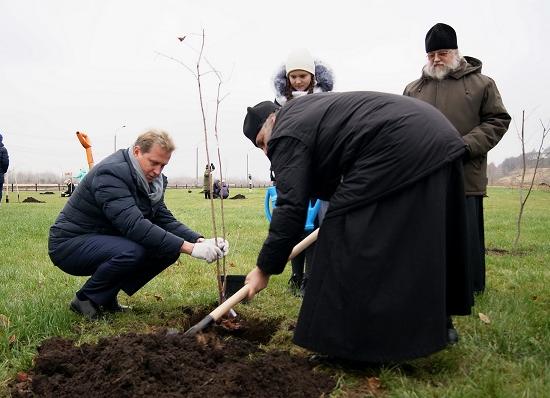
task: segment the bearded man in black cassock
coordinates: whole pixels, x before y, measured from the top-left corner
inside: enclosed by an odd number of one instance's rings
[[[294,336],[294,343],[316,352],[343,359],[372,362],[396,361],[425,356],[442,349],[448,345],[447,316],[469,314],[473,300],[468,288],[464,252],[464,199],[462,159],[466,146],[457,131],[437,109],[421,101],[391,94],[372,92],[314,94],[295,99],[280,109],[273,103],[266,101],[248,109],[243,128],[245,135],[269,157],[277,182],[277,200],[268,234],[258,257],[257,266],[247,276],[250,298],[267,286],[270,275],[282,273],[292,248],[301,236],[310,198],[317,198],[330,201],[314,254],[311,279],[305,293]]]

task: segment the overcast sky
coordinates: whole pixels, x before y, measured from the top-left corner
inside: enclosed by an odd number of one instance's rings
[[[496,148],[489,153],[489,160],[498,164],[507,157],[520,155],[521,150],[515,123],[519,126],[522,109],[527,111],[528,150],[537,147],[541,119],[546,123],[550,120],[549,79],[550,53],[548,49],[550,2],[546,0],[520,1],[392,1],[388,0],[330,1],[247,1],[39,0],[0,0],[0,131],[10,155],[12,169],[24,171],[76,172],[87,165],[84,150],[76,138],[75,131],[84,131],[91,139],[96,163],[114,151],[115,135],[118,148],[129,146],[140,132],[152,127],[165,129],[171,133],[178,147],[165,171],[165,175],[195,177],[197,164],[200,178],[205,164],[204,134],[195,77],[182,64],[158,54],[165,54],[194,69],[202,28],[206,33],[205,54],[211,64],[221,72],[223,80],[218,128],[224,173],[230,178],[245,178],[248,157],[249,170],[255,179],[268,179],[268,161],[242,134],[242,123],[247,107],[274,98],[272,76],[292,49],[304,47],[332,68],[336,78],[335,91],[370,90],[401,94],[406,84],[419,77],[425,60],[424,39],[427,30],[437,22],[449,23],[457,32],[459,50],[483,61],[483,73],[493,78],[513,119],[510,130]],[[213,132],[217,82],[215,74],[206,74],[203,79],[210,152],[214,157],[216,148]],[[187,39],[182,44],[176,37],[185,35]]]

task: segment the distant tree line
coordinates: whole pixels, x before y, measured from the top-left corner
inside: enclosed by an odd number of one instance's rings
[[[60,175],[56,174],[52,172],[40,172],[18,171],[14,172],[8,171],[7,177],[10,185],[15,183],[22,184],[57,184],[62,182],[64,178]]]
[[[14,173],[8,171],[9,183],[30,184],[58,184],[63,182],[67,177],[61,174],[56,174],[52,172],[39,172],[17,171]],[[522,155],[517,156],[507,158],[498,166],[493,163],[488,164],[488,173],[489,183],[523,168],[523,164]],[[198,182],[198,186],[202,186],[202,175],[197,182],[195,178],[189,177],[179,177],[169,178],[169,184],[187,185],[191,186]],[[550,168],[550,147],[546,147],[543,152],[539,164],[538,168]],[[536,165],[537,152],[534,150],[526,154],[526,168],[532,168]],[[245,186],[248,182],[245,178],[228,178],[231,184],[241,185]],[[254,181],[254,185],[270,185],[269,181],[258,180]]]
[[[39,172],[17,171],[14,173],[8,171],[9,183],[32,184],[61,184],[66,177],[61,174],[56,174],[52,172]],[[522,156],[518,155],[519,156],[507,158],[498,166],[493,163],[488,164],[488,174],[489,182],[508,175],[513,172],[519,170],[523,167]],[[172,185],[176,184],[181,185],[194,185],[197,181],[191,177],[176,177],[174,178],[169,178],[169,184]],[[550,168],[550,147],[546,147],[539,162],[539,168]],[[526,160],[527,168],[533,168],[536,162],[537,152],[533,151],[526,153]],[[248,181],[244,178],[228,178],[230,184],[242,185],[246,185]],[[254,181],[255,185],[270,185],[269,181],[260,180]],[[197,185],[202,185],[202,175]]]
[[[63,181],[68,177],[63,174],[58,174],[50,172],[8,171],[7,177],[9,185],[14,184],[63,184]],[[170,186],[178,185],[197,186],[202,187],[203,183],[203,177],[201,175],[197,182],[194,177],[172,177],[168,176],[168,181]],[[244,178],[227,178],[228,182],[233,186],[248,186],[248,179]],[[259,179],[253,179],[253,186],[266,186],[271,185],[270,181]]]
[[[523,167],[522,160],[522,156],[518,155],[517,157],[513,157],[505,159],[497,168],[501,170],[505,175],[515,170],[521,169]],[[539,167],[546,168],[550,167],[550,146],[544,150],[541,158],[539,162]],[[533,151],[526,153],[526,164],[527,168],[534,168],[537,158],[537,152],[533,150]]]
[[[506,158],[501,164],[497,166],[493,163],[489,163],[487,171],[489,182],[490,183],[502,177],[508,176],[512,173],[522,169],[523,165],[523,160],[521,155],[517,155],[519,156]],[[539,161],[538,168],[550,168],[550,147],[547,147],[543,152]],[[537,151],[534,150],[526,153],[526,169],[534,168],[537,160]]]

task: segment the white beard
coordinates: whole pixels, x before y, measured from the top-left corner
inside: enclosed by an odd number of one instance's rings
[[[430,77],[437,80],[441,80],[445,78],[449,74],[456,70],[461,64],[462,58],[457,51],[454,55],[453,59],[447,64],[440,66],[435,67],[432,62],[428,62],[423,68],[423,72]]]

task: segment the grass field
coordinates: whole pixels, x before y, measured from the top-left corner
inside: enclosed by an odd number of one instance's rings
[[[517,190],[492,188],[485,202],[487,261],[487,291],[476,299],[476,305],[471,316],[457,318],[455,323],[460,335],[459,344],[429,357],[397,365],[362,371],[340,371],[335,397],[379,396],[390,397],[550,397],[550,192],[534,191],[526,207],[518,252],[511,253],[519,202]],[[10,204],[1,203],[0,215],[0,396],[8,396],[7,384],[18,372],[30,369],[37,345],[51,336],[62,336],[81,342],[95,341],[100,337],[124,333],[129,331],[148,332],[181,316],[181,306],[199,307],[213,304],[217,298],[214,266],[186,256],[130,298],[122,294],[120,302],[134,306],[133,312],[92,322],[85,321],[68,310],[68,303],[85,279],[67,275],[52,265],[47,254],[48,230],[66,200],[55,195],[21,192],[21,200],[29,196],[47,203],[20,203],[10,194]],[[263,213],[264,190],[233,189],[230,194],[243,193],[247,200],[224,200],[226,233],[232,247],[227,262],[229,274],[246,274],[255,264],[255,259],[268,230]],[[263,319],[278,318],[283,320],[280,329],[268,345],[295,351],[288,326],[295,321],[301,300],[287,293],[288,267],[283,275],[271,278],[270,286],[247,305],[238,307],[238,313]],[[210,205],[197,190],[168,190],[166,202],[176,216],[190,227],[208,236],[212,235]],[[221,234],[221,220],[218,213],[217,226]]]

